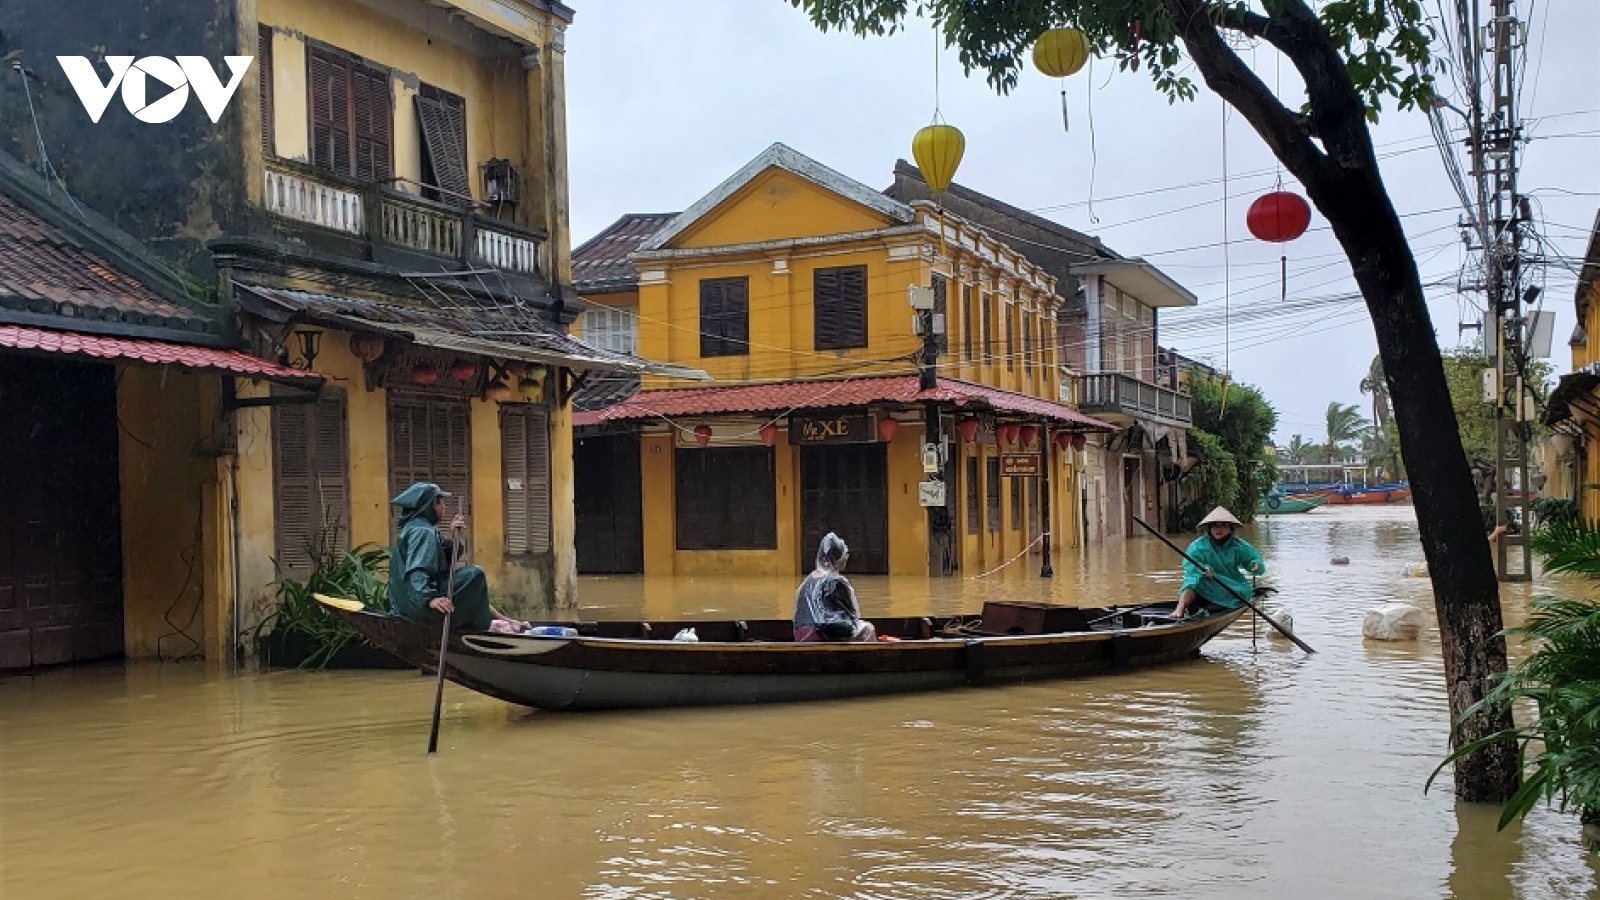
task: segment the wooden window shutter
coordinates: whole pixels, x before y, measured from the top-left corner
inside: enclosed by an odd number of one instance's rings
[[[317,48],[311,48],[309,55],[309,86],[312,126],[312,165],[342,174],[351,173],[350,142],[350,125],[349,62],[339,56]]]
[[[868,346],[867,315],[867,266],[856,266],[841,269],[839,274],[840,306],[840,325],[839,330],[840,346],[847,348],[863,348]]]
[[[279,567],[289,576],[303,579],[313,571],[318,561],[348,547],[349,487],[346,419],[343,395],[332,392],[313,404],[287,404],[272,408],[275,550]]]
[[[963,358],[966,362],[974,361],[973,302],[973,285],[962,285],[962,336]]]
[[[976,536],[981,530],[981,512],[980,469],[978,457],[968,457],[965,472],[965,489],[967,534]]]
[[[1001,513],[1000,460],[998,456],[991,456],[986,459],[986,511],[987,531],[992,532],[999,532],[1001,528]]]
[[[1014,303],[1005,307],[1005,334],[1004,349],[1007,371],[1015,371],[1018,305]]]
[[[414,97],[426,160],[426,165],[431,171],[432,185],[445,192],[439,199],[445,202],[460,205],[470,202],[471,186],[467,165],[466,122],[463,98],[424,85],[422,90]]]
[[[1013,477],[1009,479],[1010,483],[1011,519],[1011,529],[1017,531],[1022,530],[1023,520],[1023,497],[1021,479]]]
[[[272,55],[272,30],[265,26],[260,26],[258,32],[258,49],[256,63],[258,74],[258,86],[261,116],[261,147],[264,155],[272,155],[275,151],[273,72]]]
[[[504,476],[506,552],[511,555],[549,552],[551,545],[550,439],[547,410],[538,406],[501,406],[503,472]]]
[[[748,353],[748,280],[744,278],[704,279],[700,284],[701,357],[736,355]]]
[[[814,271],[814,349],[828,349],[840,347],[841,310],[842,298],[839,274],[841,270],[833,268],[819,268]]]
[[[1021,321],[1023,348],[1023,372],[1030,372],[1035,364],[1034,353],[1034,339],[1035,321],[1032,313],[1024,309],[1021,313]]]
[[[981,306],[981,351],[983,361],[988,362],[992,361],[994,354],[993,331],[993,318],[992,314],[993,294],[984,294],[980,291],[978,295]]]
[[[392,118],[389,76],[387,72],[360,65],[351,65],[352,129],[354,139],[354,175],[361,180],[383,182],[391,177],[392,139]]]
[[[452,517],[458,509],[471,516],[471,441],[468,404],[464,401],[413,396],[390,392],[388,407],[388,427],[391,488],[391,496],[396,495],[415,482],[433,482],[454,495],[447,503],[447,510]],[[448,520],[439,524],[447,527]]]

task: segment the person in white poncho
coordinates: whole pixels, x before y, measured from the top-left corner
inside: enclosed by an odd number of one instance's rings
[[[841,573],[847,562],[849,554],[848,547],[836,534],[830,532],[823,537],[817,554],[815,568],[800,585],[796,594],[794,621],[795,640],[801,642],[838,641],[843,642],[872,642],[877,639],[875,626],[861,619],[858,603],[850,583]]]

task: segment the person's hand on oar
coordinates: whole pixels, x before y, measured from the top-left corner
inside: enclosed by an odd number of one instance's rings
[[[450,597],[441,596],[435,598],[429,602],[429,607],[440,614],[447,616],[454,612],[454,604]]]

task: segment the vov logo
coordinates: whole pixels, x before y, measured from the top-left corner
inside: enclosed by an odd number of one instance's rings
[[[111,73],[110,81],[102,82],[92,63],[84,56],[57,56],[58,61],[93,122],[98,123],[113,95],[120,89],[125,107],[140,121],[156,124],[169,122],[185,108],[192,88],[213,123],[217,123],[254,58],[247,56],[225,56],[232,78],[226,85],[222,84],[207,58],[197,56],[159,57],[108,56],[104,58]],[[148,84],[152,79],[170,90],[164,95],[150,102]]]

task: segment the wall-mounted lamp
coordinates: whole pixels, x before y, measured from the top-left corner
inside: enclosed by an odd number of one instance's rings
[[[293,368],[305,370],[310,370],[319,351],[322,332],[315,329],[303,328],[295,330],[295,335],[299,343],[300,357],[291,363]]]

